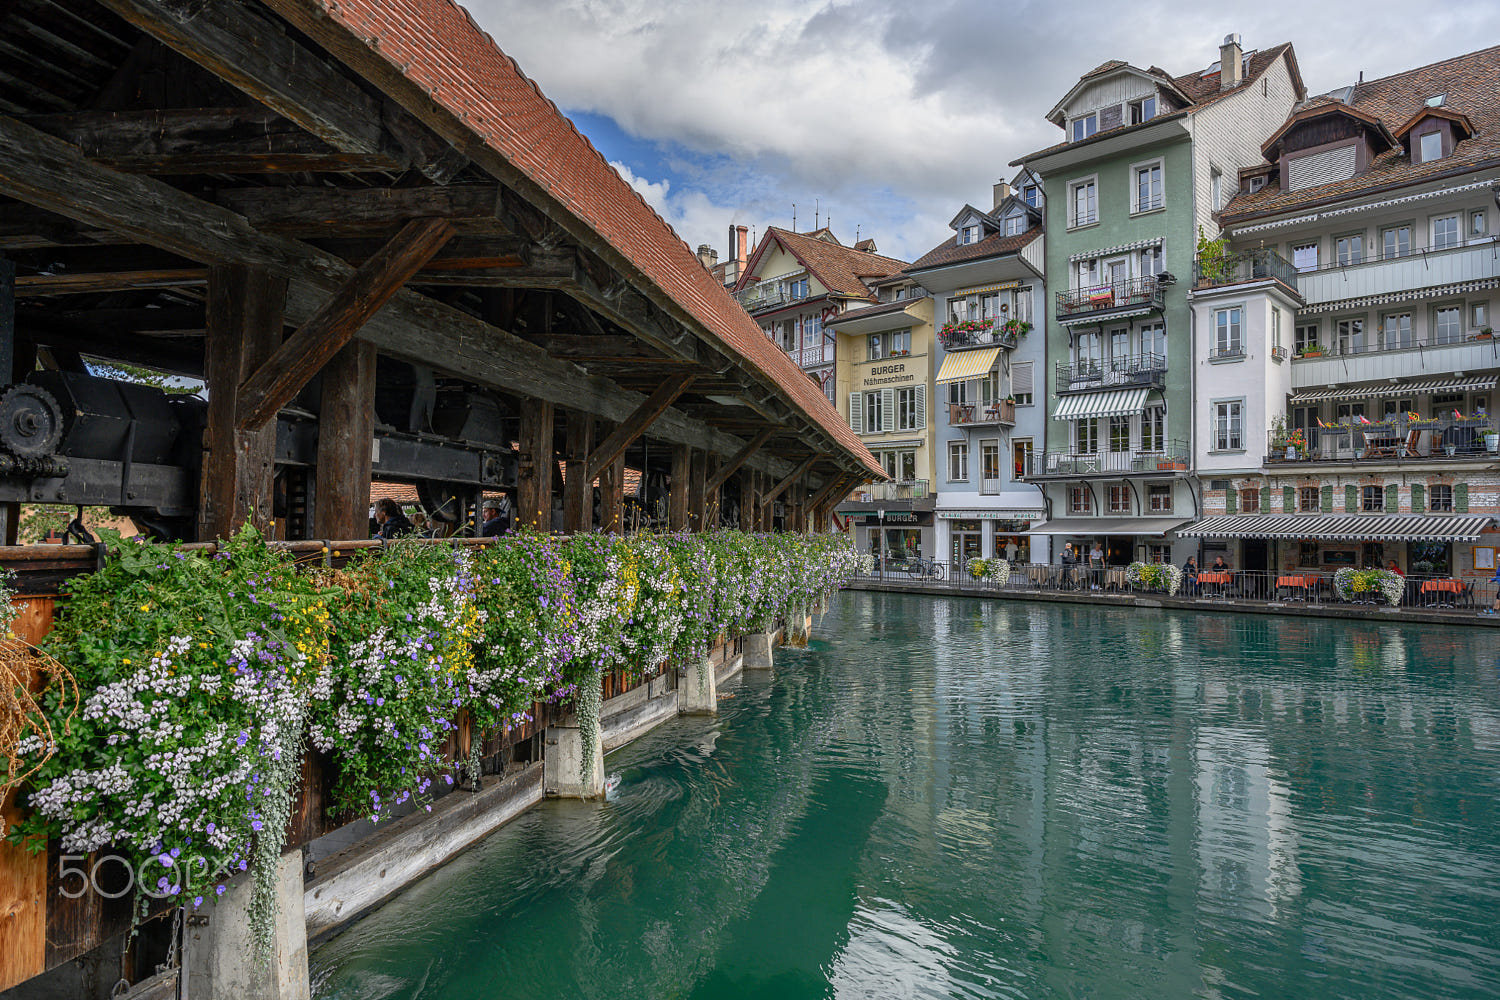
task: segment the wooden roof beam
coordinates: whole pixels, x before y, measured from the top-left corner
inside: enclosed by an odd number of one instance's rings
[[[623,455],[625,450],[653,424],[692,383],[694,376],[690,373],[670,377],[600,443],[588,457],[584,477],[585,482],[593,482],[605,468]]]
[[[707,482],[706,489],[710,493],[719,488],[744,465],[746,461],[766,443],[778,431],[777,427],[768,427],[761,431],[738,452],[716,470]]]
[[[805,474],[821,459],[825,457],[824,453],[815,452],[788,474],[776,485],[762,497],[761,502],[763,506],[768,505],[783,493]]]
[[[498,218],[501,201],[501,186],[494,183],[404,188],[337,188],[322,186],[267,187],[223,189],[214,196],[217,202],[245,217],[253,226],[262,231],[301,238],[377,235],[417,218],[447,218],[460,234],[481,231],[488,222],[495,232],[509,231]]]

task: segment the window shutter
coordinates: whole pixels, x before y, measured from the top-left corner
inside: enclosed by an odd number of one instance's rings
[[[919,383],[914,387],[916,418],[915,430],[922,430],[926,428],[928,417],[925,385]]]
[[[1321,512],[1327,514],[1333,512],[1333,487],[1330,485],[1326,485],[1321,488]]]
[[[1457,513],[1469,513],[1468,492],[1468,483],[1458,483],[1453,488],[1454,511]]]
[[[1356,146],[1352,144],[1346,146],[1288,159],[1288,191],[1295,191],[1353,177],[1357,164]]]
[[[1234,514],[1238,513],[1238,496],[1237,491],[1231,488],[1225,490],[1226,514]]]
[[[1397,484],[1388,484],[1385,489],[1384,507],[1387,514],[1392,514],[1399,513],[1399,492]]]
[[[1029,395],[1034,392],[1033,383],[1033,375],[1034,361],[1017,362],[1012,365],[1012,395],[1018,396]]]
[[[1283,487],[1282,494],[1283,512],[1289,514],[1294,512],[1296,508],[1296,491],[1294,487]]]
[[[888,431],[895,429],[897,425],[895,407],[895,391],[891,389],[885,389],[881,391],[880,413],[881,425],[877,430]]]
[[[1421,513],[1425,512],[1425,484],[1416,483],[1411,485],[1411,509],[1412,513]]]
[[[849,397],[850,401],[849,408],[849,421],[851,429],[857,434],[864,434],[863,423],[863,394],[859,392],[851,392]]]
[[[1359,494],[1358,487],[1354,485],[1346,485],[1345,489],[1344,504],[1346,513],[1355,513],[1359,511]]]

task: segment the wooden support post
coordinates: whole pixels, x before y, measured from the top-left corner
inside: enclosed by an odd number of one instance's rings
[[[14,262],[0,257],[0,375],[7,384],[20,380],[25,374],[18,371],[15,338],[15,288],[16,268]],[[3,528],[0,532],[0,539],[7,545],[17,545],[21,504],[12,502],[0,505],[0,515],[3,519]]]
[[[199,539],[227,538],[248,520],[265,533],[272,522],[275,425],[247,432],[236,428],[237,391],[245,376],[274,354],[281,342],[287,281],[261,268],[225,264],[211,268],[205,317],[205,380],[208,396],[200,488],[198,535]]]
[[[520,448],[518,482],[517,525],[547,532],[551,531],[551,503],[554,460],[553,452],[554,432],[554,407],[552,403],[538,400],[527,400],[521,411]]]
[[[600,529],[606,533],[623,534],[623,520],[624,458],[620,457],[605,467],[599,476],[600,488]]]
[[[708,512],[706,482],[707,476],[708,453],[694,448],[690,457],[690,465],[688,485],[688,524],[690,531],[701,532],[710,527],[707,517]]]
[[[812,522],[811,529],[820,533],[828,530],[831,510],[848,491],[852,483],[857,481],[854,476],[844,472],[837,472],[809,501]]]
[[[760,473],[758,481],[757,498],[757,531],[768,533],[774,529],[774,507],[773,498],[768,496],[773,483],[771,476],[765,473]]]
[[[384,247],[358,267],[352,276],[268,359],[242,384],[236,422],[244,430],[266,425],[359,330],[453,236],[453,225],[445,219],[420,219],[407,223]]]
[[[668,526],[670,531],[678,531],[687,529],[689,525],[689,491],[688,482],[691,477],[691,457],[692,449],[684,445],[678,445],[673,447],[669,499]]]
[[[705,530],[711,530],[718,529],[721,525],[722,519],[722,479],[720,485],[706,486],[705,503]],[[723,464],[710,456],[706,456],[711,468],[708,475],[708,482],[713,483],[718,465]]]
[[[376,363],[375,346],[364,342],[347,343],[322,370],[313,518],[313,536],[333,540],[369,538],[369,509],[372,473]],[[269,430],[274,437],[274,423]]]
[[[805,485],[805,480],[799,479],[792,489],[793,499],[790,504],[789,511],[789,524],[790,530],[798,534],[805,534],[807,529],[806,506],[807,495]]]
[[[742,531],[750,532],[756,530],[756,513],[759,509],[756,496],[756,483],[758,473],[754,470],[745,470],[740,473],[738,478],[740,489],[740,527]]]
[[[564,531],[570,534],[591,531],[593,526],[592,478],[586,477],[586,468],[594,437],[594,417],[581,411],[569,411],[566,416],[565,468],[563,508],[564,514]]]

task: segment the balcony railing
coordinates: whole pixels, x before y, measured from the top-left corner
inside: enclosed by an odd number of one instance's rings
[[[825,342],[819,345],[790,350],[786,352],[800,367],[807,368],[830,364],[834,361],[834,344]]]
[[[1029,331],[1032,324],[1016,325],[1007,322],[986,328],[970,330],[956,327],[952,324],[947,325],[939,331],[938,337],[945,350],[950,352],[983,347],[999,347],[1014,349],[1017,345],[1022,329]]]
[[[1263,248],[1225,254],[1218,257],[1196,257],[1194,264],[1194,289],[1233,285],[1275,278],[1294,290],[1298,288],[1298,272],[1292,263],[1273,250]]]
[[[1190,466],[1190,451],[1185,441],[1171,440],[1163,448],[1089,452],[1073,451],[1051,451],[1028,456],[1024,477],[1029,479],[1072,478],[1148,473],[1185,474]]]
[[[1332,262],[1298,272],[1298,288],[1308,306],[1377,294],[1399,294],[1461,282],[1482,280],[1500,275],[1500,236],[1474,237],[1448,248],[1413,248],[1404,252],[1397,250],[1388,255],[1364,255],[1356,262]]]
[[[746,287],[735,293],[742,306],[749,312],[780,306],[807,298],[806,286],[769,279]]]
[[[1055,390],[1060,393],[1085,391],[1103,388],[1151,387],[1164,388],[1167,364],[1164,356],[1153,354],[1140,354],[1115,358],[1105,361],[1084,361],[1071,364],[1060,363],[1055,366]]]
[[[1161,284],[1154,275],[1056,293],[1056,315],[1059,320],[1091,316],[1103,317],[1116,311],[1146,307],[1162,309],[1164,298]]]
[[[1268,432],[1265,464],[1381,462],[1495,459],[1500,438],[1500,422],[1493,416],[1409,420],[1405,417],[1363,424],[1350,421],[1304,430],[1297,438],[1284,432]]]
[[[1009,399],[986,404],[949,404],[949,426],[1013,426],[1015,422],[1015,403]]]
[[[863,486],[850,496],[851,501],[862,503],[890,501],[906,501],[927,499],[930,495],[928,480],[902,480]]]

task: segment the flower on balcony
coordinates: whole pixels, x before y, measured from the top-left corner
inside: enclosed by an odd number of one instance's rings
[[[1300,428],[1296,428],[1285,438],[1285,446],[1300,449],[1307,447],[1307,440],[1304,431]]]
[[[938,337],[945,349],[949,347],[951,341],[964,342],[970,340],[972,336],[965,336],[992,330],[994,326],[993,321],[988,319],[976,320],[951,321],[943,325],[938,333]]]
[[[1001,332],[1018,337],[1023,337],[1033,328],[1031,323],[1023,320],[1013,318],[1005,322],[1001,327]]]

